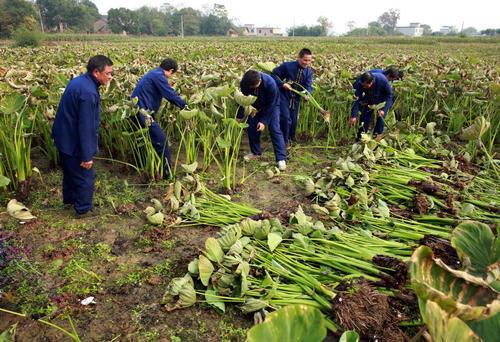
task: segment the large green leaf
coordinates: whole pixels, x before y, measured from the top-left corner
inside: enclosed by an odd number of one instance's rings
[[[450,316],[446,311],[442,310],[438,304],[428,300],[425,305],[425,314],[423,315],[424,321],[428,328],[430,334],[435,342],[467,342],[482,341],[467,325],[467,324],[458,318]]]
[[[359,335],[356,331],[350,330],[349,331],[345,331],[341,336],[339,342],[358,342],[359,340]]]
[[[298,341],[303,342],[309,342],[322,341],[326,336],[326,331],[325,322],[322,313],[316,308],[304,305],[294,305],[292,306],[287,306],[269,314],[266,318],[264,322],[251,328],[247,334],[247,342],[281,342],[285,341],[290,342]]]
[[[199,277],[203,285],[208,286],[210,279],[211,276],[214,270],[214,268],[210,260],[203,255],[200,255],[199,258],[198,265]]]
[[[217,239],[213,238],[214,237],[209,237],[205,242],[205,254],[211,261],[221,263],[224,258],[224,253]]]
[[[2,175],[0,175],[0,189],[1,187],[5,187],[10,183],[10,179]]]
[[[5,114],[11,114],[17,112],[22,108],[24,104],[26,99],[25,96],[18,94],[13,93],[8,95],[7,95],[1,100],[0,105],[0,112],[4,113]]]
[[[456,271],[449,268],[439,259],[435,259],[432,250],[425,246],[421,246],[412,254],[410,265],[410,271],[412,280],[412,284],[420,300],[424,302],[428,300],[435,301],[444,310],[457,316],[463,320],[468,320],[483,319],[491,317],[500,312],[500,301],[496,292],[481,278],[475,277],[463,271]]]
[[[10,327],[6,330],[1,333],[0,336],[0,342],[14,342],[15,340],[16,331],[17,323],[16,323]]]
[[[453,246],[456,250],[465,268],[465,270],[476,276],[485,277],[488,267],[500,261],[500,251],[498,247],[499,240],[493,234],[490,228],[484,223],[470,221],[462,223],[455,228],[452,233],[451,242]]]

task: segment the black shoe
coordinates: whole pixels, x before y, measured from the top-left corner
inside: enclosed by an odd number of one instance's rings
[[[98,215],[98,213],[94,210],[89,210],[89,211],[82,213],[75,213],[75,216],[73,216],[77,219],[81,219],[94,217]]]

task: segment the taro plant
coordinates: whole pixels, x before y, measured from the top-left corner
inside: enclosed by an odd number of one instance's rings
[[[410,269],[413,287],[418,297],[421,314],[433,338],[438,341],[447,341],[458,332],[463,332],[461,340],[466,341],[496,341],[500,325],[500,240],[495,237],[488,226],[479,222],[468,221],[458,225],[452,233],[451,241],[464,268],[457,271],[444,263],[439,257],[435,256],[429,247],[421,246],[412,255]]]

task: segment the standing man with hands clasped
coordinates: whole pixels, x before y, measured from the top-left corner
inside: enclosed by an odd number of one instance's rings
[[[92,209],[95,173],[93,167],[93,157],[98,153],[98,140],[100,121],[100,95],[98,89],[100,85],[106,85],[112,78],[112,62],[108,57],[101,55],[96,55],[88,61],[86,73],[71,80],[65,89],[59,104],[52,130],[52,136],[59,152],[60,160],[63,171],[63,201],[65,205],[74,207],[77,217],[86,216]]]

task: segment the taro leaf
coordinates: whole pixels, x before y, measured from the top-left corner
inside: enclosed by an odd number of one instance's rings
[[[10,183],[10,179],[2,175],[0,175],[0,188],[5,187]]]
[[[309,196],[313,194],[315,191],[315,184],[311,178],[308,177],[304,180],[305,196]]]
[[[235,272],[235,274],[240,275],[240,274],[246,276],[249,274],[250,270],[250,266],[248,262],[244,261],[240,262]]]
[[[472,140],[479,140],[490,127],[491,125],[490,121],[486,120],[483,116],[477,116],[472,125],[464,129],[460,135],[460,139],[469,141]]]
[[[452,233],[451,242],[462,262],[466,271],[474,275],[482,277],[486,275],[488,266],[500,262],[500,256],[499,239],[494,236],[490,228],[486,224],[479,222],[469,221],[462,223],[455,228]]]
[[[225,310],[225,304],[217,295],[216,291],[211,287],[205,291],[205,297],[207,304],[208,304],[223,312],[224,314]]]
[[[12,94],[7,95],[1,100],[0,105],[0,112],[1,112],[7,115],[20,111],[24,105],[26,99],[25,96],[18,94],[14,93],[10,93]]]
[[[145,216],[150,216],[155,214],[156,213],[156,209],[153,207],[149,206],[145,208],[143,212],[147,215]]]
[[[378,199],[378,204],[377,209],[378,213],[381,217],[386,218],[390,217],[390,211],[388,207],[386,202],[385,202],[380,199]]]
[[[36,219],[36,217],[32,215],[27,207],[25,207],[23,203],[19,202],[15,199],[13,199],[8,202],[7,207],[7,211],[9,215],[21,221],[28,221],[34,219]]]
[[[188,110],[184,109],[179,112],[180,117],[185,120],[190,120],[198,116],[200,111],[197,109]]]
[[[259,299],[253,298],[249,298],[245,300],[245,302],[240,306],[240,310],[244,313],[249,313],[254,312],[260,310],[269,306],[269,302]]]
[[[423,317],[433,341],[444,341],[463,342],[482,341],[467,325],[464,321],[457,317],[450,316],[446,311],[442,310],[438,304],[432,301],[427,301],[425,305],[425,313]]]
[[[354,179],[350,176],[349,175],[345,183],[348,187],[352,188],[353,187],[355,182],[354,183]]]
[[[275,67],[276,69],[276,64],[272,62],[259,62],[258,64],[257,62],[257,67],[266,72],[267,73],[272,73],[274,69]]]
[[[301,225],[307,223],[308,221],[308,216],[305,215],[301,206],[300,205],[296,213],[292,214],[290,219],[290,223],[295,224]]]
[[[256,229],[262,225],[262,221],[255,221],[251,219],[247,218],[240,222],[240,226],[244,235],[251,236],[254,234]]]
[[[230,148],[231,146],[231,145],[230,141],[226,140],[219,136],[216,139],[217,145],[220,146],[218,147],[223,149],[227,148]]]
[[[196,161],[191,164],[181,164],[181,166],[184,172],[190,174],[194,173],[198,166],[198,164]]]
[[[233,96],[234,96],[234,100],[241,106],[250,106],[256,101],[257,97],[252,95],[245,96],[239,89],[236,89]]]
[[[269,221],[270,220],[265,219],[267,220],[263,220],[261,225],[257,227],[256,228],[254,234],[254,238],[259,239],[257,240],[262,240],[266,239],[270,231],[271,225]]]
[[[219,243],[216,238],[210,237],[205,241],[205,254],[211,261],[221,263],[224,258],[224,253]]]
[[[324,317],[320,310],[306,305],[290,305],[273,312],[268,315],[263,323],[254,326],[247,332],[247,342],[259,342],[263,341],[270,342],[279,342],[286,341],[290,342],[297,341],[306,341],[310,342],[323,341],[327,335]]]
[[[358,342],[359,340],[359,335],[356,331],[352,330],[348,330],[350,331],[344,331],[344,332],[341,336],[339,342]]]
[[[247,275],[243,274],[241,274],[241,281],[240,292],[240,296],[243,296],[248,292],[249,288],[249,283],[247,279]]]
[[[275,232],[271,232],[268,236],[268,245],[270,249],[271,252],[281,243],[282,239],[282,235],[279,233]]]
[[[228,252],[228,254],[238,255],[242,253],[243,249],[243,245],[241,240],[237,240],[230,248]]]
[[[155,211],[158,212],[162,210],[163,209],[163,205],[161,203],[158,199],[151,199],[151,201],[153,204]]]
[[[177,305],[184,308],[184,307],[188,307],[194,305],[196,302],[196,292],[195,292],[193,283],[192,281],[190,282],[186,282],[183,286],[179,292],[179,300],[177,301]]]
[[[162,224],[164,220],[164,214],[160,212],[159,212],[152,215],[147,216],[147,220],[150,224],[158,226]]]
[[[13,342],[17,339],[15,337],[16,333],[17,323],[15,323],[6,330],[1,333],[0,336],[0,342]]]
[[[208,286],[210,279],[211,276],[214,270],[214,268],[210,260],[203,255],[200,255],[198,260],[199,276],[199,277],[201,281],[204,286]]]
[[[500,301],[497,294],[482,278],[476,277],[466,272],[453,270],[446,265],[439,259],[435,259],[432,250],[426,246],[420,246],[413,254],[410,260],[410,271],[413,287],[418,297],[421,304],[428,300],[431,300],[439,304],[442,309],[457,316],[463,320],[471,320],[484,319],[496,315],[500,310]]]
[[[198,259],[193,259],[188,265],[188,272],[193,275],[197,275],[199,274]]]
[[[239,225],[235,224],[228,227],[232,227],[226,231],[224,235],[223,235],[217,239],[221,247],[226,251],[230,249],[241,236],[241,229]]]

